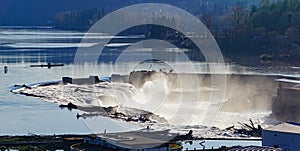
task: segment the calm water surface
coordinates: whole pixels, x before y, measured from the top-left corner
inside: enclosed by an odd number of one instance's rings
[[[110,52],[104,59],[106,63],[98,64],[88,64],[74,65],[73,62],[76,50],[75,46],[80,42],[81,38],[84,34],[79,32],[48,29],[0,29],[0,120],[0,135],[16,135],[39,134],[73,134],[100,133],[105,131],[113,132],[133,130],[138,128],[123,122],[117,122],[107,118],[101,117],[86,119],[92,121],[100,122],[102,126],[96,131],[92,131],[85,123],[83,119],[76,120],[76,114],[81,111],[69,111],[64,109],[60,109],[57,104],[49,103],[37,98],[28,97],[11,93],[10,90],[15,84],[30,84],[40,82],[55,81],[60,80],[62,76],[79,77],[87,77],[90,75],[97,75],[101,77],[106,77],[114,73],[128,74],[134,65],[130,64],[126,64],[115,66],[111,64],[110,60],[114,54]],[[282,68],[268,68],[258,69],[254,68],[254,72],[273,74],[280,74],[299,75],[299,67],[284,67]],[[47,62],[58,63],[64,63],[66,66],[51,68],[31,68],[30,65],[35,64],[46,64]],[[207,141],[205,146],[217,146],[231,142],[221,142]],[[201,147],[196,142],[192,145],[185,144],[185,148],[196,148]],[[261,145],[260,141],[249,143],[238,142],[242,145]],[[95,38],[105,38],[105,34],[96,33],[91,35]],[[240,72],[248,71],[248,69],[239,66],[233,71]],[[205,72],[207,69],[206,65],[200,67],[196,70]],[[8,72],[6,75],[3,71],[4,66],[8,66]],[[182,67],[182,72],[188,72],[188,68]],[[111,50],[119,52],[115,47]],[[164,68],[163,66],[157,68]]]
[[[13,135],[40,134],[46,134],[93,133],[82,119],[77,120],[76,115],[78,111],[70,111],[60,109],[57,104],[49,103],[37,98],[28,97],[11,93],[10,90],[15,84],[31,84],[41,82],[55,81],[59,80],[64,76],[69,76],[86,77],[90,75],[109,76],[111,71],[111,67],[104,65],[96,68],[94,65],[84,65],[76,66],[72,64],[76,50],[77,49],[73,47],[78,45],[84,33],[69,31],[64,31],[49,29],[6,29],[0,29],[0,104],[0,135]],[[126,131],[133,126],[121,126],[127,123],[119,123],[106,118],[99,117],[96,119],[85,119],[88,120],[96,120],[102,123],[103,127],[99,127],[98,132],[102,132],[106,129],[108,131]],[[31,68],[30,64],[46,64],[47,62],[58,63],[62,63],[67,64],[63,67],[49,68]],[[91,35],[102,39],[104,35],[96,33]],[[4,74],[4,66],[8,66],[8,73]]]

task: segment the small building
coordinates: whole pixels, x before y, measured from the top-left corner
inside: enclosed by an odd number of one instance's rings
[[[286,122],[263,130],[262,141],[263,146],[267,146],[280,148],[285,151],[299,151],[300,149],[300,124],[291,122]]]
[[[84,143],[88,144],[97,145],[115,150],[128,151],[180,151],[182,148],[182,146],[178,144],[170,142],[170,140],[176,136],[178,135],[176,135],[168,133],[168,131],[160,131],[143,130],[139,131],[128,132],[118,133],[111,133],[107,134],[91,135],[92,136],[84,138]]]

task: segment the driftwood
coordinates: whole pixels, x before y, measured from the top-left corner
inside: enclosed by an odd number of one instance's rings
[[[70,110],[74,109],[78,109],[78,107],[74,104],[70,102],[71,103],[66,104],[68,105],[64,105],[62,104],[58,106],[61,108],[68,108]]]
[[[24,88],[31,89],[31,87],[26,85],[26,84],[21,85],[15,84],[14,87]]]
[[[30,65],[30,67],[45,67],[49,68],[54,67],[60,67],[65,65],[63,64],[56,64],[46,63],[48,64],[34,65]]]
[[[193,132],[191,129],[187,134],[183,135],[179,135],[173,138],[172,141],[182,141],[187,140],[192,141],[190,140],[195,140],[197,139],[193,136]]]
[[[138,122],[143,123],[147,122],[152,123],[165,123],[167,122],[164,118],[150,112],[145,111],[137,110],[137,112],[141,112],[143,113],[130,114],[126,113],[128,112],[118,111],[118,106],[111,107],[113,106],[107,107],[101,107],[97,106],[87,107],[77,106],[77,108],[71,108],[73,109],[77,109],[88,113],[78,114],[76,116],[77,119],[81,118],[85,118],[97,116],[102,116],[119,119],[122,120],[129,122],[131,121],[134,122]],[[65,104],[63,107],[67,107]],[[62,106],[63,105],[59,106],[62,107]],[[126,108],[129,109],[131,108]]]
[[[234,126],[232,126],[225,129],[228,130],[232,130],[235,132],[233,133],[244,134],[250,136],[257,137],[261,137],[262,133],[262,127],[259,125],[257,125],[257,128],[255,125],[251,119],[249,120],[250,124],[246,123],[238,123],[243,127],[241,128],[234,128]]]

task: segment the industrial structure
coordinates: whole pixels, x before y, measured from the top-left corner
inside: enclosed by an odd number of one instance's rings
[[[300,124],[291,122],[287,122],[274,126],[268,128],[263,130],[262,142],[263,146],[268,146],[273,147],[280,148],[285,151],[296,151],[300,150]]]

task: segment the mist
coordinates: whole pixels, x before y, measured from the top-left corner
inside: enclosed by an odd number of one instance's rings
[[[218,105],[221,113],[229,113],[227,115],[240,114],[245,116],[241,119],[236,119],[236,123],[255,118],[255,114],[262,113],[262,116],[270,116],[267,114],[272,111],[273,98],[277,96],[278,83],[274,80],[279,77],[270,75],[259,75],[237,74],[225,74],[226,78],[226,90],[221,90],[212,83],[212,76],[225,76],[221,74],[212,75],[208,74],[184,74],[149,71],[144,71],[140,72],[132,72],[129,78],[129,82],[136,88],[138,93],[134,94],[134,101],[126,105],[137,107],[155,113],[164,117],[172,124],[205,124],[209,114],[218,114],[216,113],[208,113],[211,111],[206,108],[212,107],[209,105],[216,99],[222,100]],[[224,114],[221,116],[215,116],[208,117],[214,121],[213,126],[221,126],[226,123],[224,118]],[[224,97],[213,97],[218,91],[224,91]],[[221,125],[218,125],[218,121],[222,121]],[[233,124],[233,121],[232,121],[227,124]]]
[[[271,119],[275,119],[283,121],[288,117],[297,117],[297,115],[293,115],[294,109],[288,109],[291,107],[298,107],[290,101],[290,105],[283,103],[279,103],[273,98],[278,98],[279,92],[284,93],[279,89],[279,85],[276,80],[280,76],[272,75],[246,74],[236,74],[222,73],[218,74],[194,73],[175,73],[159,71],[135,71],[125,76],[115,75],[111,83],[105,82],[101,82],[94,85],[61,84],[46,86],[37,86],[31,89],[21,88],[15,91],[24,94],[28,94],[41,97],[45,101],[61,104],[72,103],[80,106],[87,107],[99,106],[100,107],[117,107],[115,106],[147,111],[166,119],[169,124],[182,126],[193,125],[213,126],[221,128],[225,128],[240,123],[247,122],[251,119],[256,122],[264,123],[264,121]],[[219,82],[224,82],[225,87],[219,87]]]

